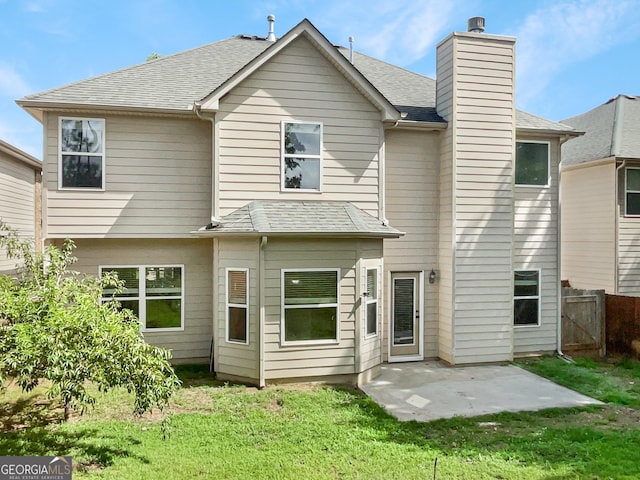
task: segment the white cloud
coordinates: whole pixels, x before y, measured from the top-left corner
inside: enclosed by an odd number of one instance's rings
[[[550,83],[554,77],[564,70],[572,69],[572,64],[583,61],[626,41],[632,36],[637,36],[639,2],[635,0],[572,0],[553,4],[546,8],[540,9],[527,16],[521,27],[514,32],[517,39],[517,73],[518,105],[523,108],[538,97]]]
[[[32,91],[32,90],[16,71],[8,64],[0,62],[0,96],[17,97],[21,97]]]
[[[336,30],[341,38],[332,38],[331,40],[346,46],[350,35],[355,38],[355,48],[372,56],[400,65],[407,65],[419,59],[432,51],[434,45],[448,28],[450,18],[456,8],[456,1],[427,0],[406,2],[396,2],[385,0],[370,0],[366,3],[346,0],[332,4],[317,15],[319,28],[323,31]]]

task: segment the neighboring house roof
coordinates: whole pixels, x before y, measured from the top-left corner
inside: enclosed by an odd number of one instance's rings
[[[288,235],[322,237],[320,236],[360,238],[372,237],[383,238],[397,238],[405,234],[386,224],[348,202],[294,201],[254,201],[225,216],[217,224],[210,224],[195,233],[205,235],[218,235],[231,234],[235,236],[244,234],[249,235]]]
[[[189,113],[195,103],[204,100],[268,50],[296,29],[318,32],[308,20],[304,20],[274,44],[263,37],[241,35],[193,49],[60,87],[24,97],[16,102],[41,120],[41,110],[48,108],[80,108],[84,107],[125,110],[140,110],[179,113]],[[353,67],[383,96],[399,111],[405,114],[404,120],[420,122],[447,123],[435,112],[435,80],[354,51],[353,56]],[[541,131],[560,134],[573,131],[570,127],[517,110],[515,126],[519,129]],[[334,46],[345,58],[349,58],[349,50],[343,47]]]
[[[629,95],[618,95],[604,104],[582,114],[562,121],[568,125],[585,132],[585,135],[563,145],[562,156],[562,163],[566,166],[612,157],[627,158],[640,158],[640,97]]]
[[[36,158],[23,151],[12,145],[0,139],[0,152],[4,153],[12,158],[29,166],[37,170],[42,170],[42,162]]]

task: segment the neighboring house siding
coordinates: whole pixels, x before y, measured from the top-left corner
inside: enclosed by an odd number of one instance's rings
[[[513,328],[515,354],[546,351],[554,351],[557,346],[558,295],[559,287],[558,264],[558,181],[559,143],[555,141],[550,143],[550,181],[548,187],[515,186],[514,215],[514,270],[541,270],[540,313],[540,326],[519,326]],[[518,140],[541,140],[534,138],[519,138]]]
[[[208,362],[212,336],[212,255],[211,240],[175,239],[147,239],[143,240],[127,239],[77,239],[74,254],[79,260],[72,268],[85,274],[98,275],[100,266],[177,265],[184,265],[183,273],[185,280],[184,300],[185,304],[184,331],[152,332],[145,332],[144,337],[150,344],[172,349],[174,362]]]
[[[621,168],[619,174],[619,186],[618,196],[619,212],[620,212],[618,226],[618,276],[617,293],[621,295],[640,296],[640,217],[636,216],[625,216],[625,179],[624,168]],[[630,160],[625,161],[627,167],[640,168],[640,161],[636,159]]]
[[[390,272],[404,272],[424,271],[426,277],[432,269],[438,269],[438,229],[440,137],[437,132],[406,131],[390,129],[386,131],[386,215],[391,225],[407,234],[399,239],[384,240],[384,253],[385,279],[390,279]],[[425,357],[438,357],[438,283],[432,284],[425,282],[424,288],[425,310],[423,314],[424,351]],[[387,302],[386,320],[392,315],[389,310],[391,302]],[[385,336],[389,334],[388,320],[384,326]],[[384,349],[385,359],[388,352],[386,343]]]
[[[36,174],[34,168],[12,158],[0,150],[0,219],[17,230],[22,238],[35,240],[35,231],[36,205],[35,201],[36,189]],[[0,273],[14,270],[16,265],[14,260],[7,259],[4,251],[0,251]]]
[[[615,251],[616,233],[615,218],[616,214],[615,193],[615,162],[591,166],[584,164],[562,170],[561,205],[562,240],[561,251],[561,276],[563,280],[568,280],[572,287],[586,289],[602,289],[611,294],[615,293]]]
[[[440,170],[439,197],[438,240],[438,323],[438,356],[449,363],[454,363],[454,347],[455,343],[453,333],[454,318],[453,313],[453,293],[454,289],[453,266],[454,245],[453,230],[454,215],[453,206],[453,172],[455,161],[453,150],[455,139],[455,133],[450,124],[447,129],[441,133],[439,166]],[[452,118],[453,110],[454,83],[453,70],[453,42],[439,44],[437,51],[437,110],[442,117],[448,120]]]
[[[58,171],[59,115],[48,113],[44,121],[46,140],[43,184],[46,191],[46,234],[48,238],[81,237],[107,238],[122,237],[188,237],[190,232],[208,223],[211,215],[211,123],[206,121],[142,116],[124,116],[87,114],[86,118],[105,118],[106,191],[78,190],[58,190]],[[84,115],[75,113],[61,116],[80,117]]]
[[[215,355],[215,368],[217,372],[249,379],[259,379],[258,363],[259,341],[258,321],[259,315],[259,301],[258,296],[259,280],[258,276],[259,260],[259,239],[242,239],[219,239],[215,259],[217,282],[217,288],[216,309],[217,315]],[[248,345],[244,345],[226,341],[226,296],[227,287],[226,268],[249,268],[248,317]]]
[[[356,291],[356,273],[359,263],[358,240],[336,240],[328,239],[306,240],[294,240],[270,238],[265,248],[265,329],[264,333],[265,351],[265,379],[294,378],[348,374],[353,375],[356,369],[355,354],[357,319],[358,312],[356,306],[361,294]],[[295,345],[281,346],[281,269],[315,269],[318,268],[340,268],[340,292],[339,343],[320,345]],[[380,241],[379,251],[382,256],[382,246]]]
[[[380,112],[351,85],[305,38],[299,38],[237,86],[220,103],[220,111],[216,116],[219,163],[218,181],[219,203],[217,215],[223,216],[253,200],[265,199],[298,200],[348,201],[378,217],[378,165],[380,138]],[[281,165],[280,132],[282,120],[322,122],[323,126],[322,177],[322,193],[312,192],[281,191]]]
[[[506,37],[454,34],[440,44],[453,43],[453,82],[451,100],[453,107],[449,121],[452,132],[454,168],[453,172],[454,232],[455,251],[453,259],[454,289],[453,334],[455,341],[452,363],[473,363],[511,360],[513,355],[512,321],[513,317],[512,289],[513,195],[512,165],[515,145],[514,72],[514,40]]]

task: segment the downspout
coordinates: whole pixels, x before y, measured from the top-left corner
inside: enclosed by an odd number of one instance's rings
[[[389,222],[386,216],[386,187],[385,183],[386,169],[385,161],[386,153],[386,142],[384,126],[381,122],[379,129],[380,140],[379,147],[379,167],[378,174],[379,196],[379,217],[385,227]]]
[[[259,316],[257,338],[259,349],[258,355],[259,369],[259,382],[258,387],[263,389],[266,385],[265,375],[264,348],[264,334],[263,336],[266,315],[265,306],[265,293],[264,282],[265,276],[264,272],[265,268],[264,249],[266,247],[268,240],[268,236],[262,236],[261,238],[259,250],[258,285],[259,309]]]
[[[216,217],[217,193],[217,187],[216,176],[217,172],[215,132],[215,116],[204,116],[201,112],[202,105],[198,102],[193,102],[193,110],[198,118],[202,120],[211,122],[211,146],[212,150],[211,173],[211,186],[212,190],[211,199],[211,222],[214,226],[220,224]]]
[[[562,350],[562,298],[561,251],[561,214],[562,210],[561,205],[561,160],[558,169],[558,204],[557,235],[556,261],[557,279],[557,319],[556,323],[557,327],[557,336],[556,354],[562,359],[569,362],[572,362],[570,358],[565,355]],[[561,159],[561,146],[567,141],[571,139],[571,136],[565,135],[560,138],[558,146]]]
[[[619,287],[619,242],[618,238],[620,213],[619,204],[619,183],[620,173],[626,165],[626,159],[623,159],[621,164],[616,169],[616,176],[614,180],[614,214],[615,218],[614,243],[615,260],[614,271],[614,294],[618,295]],[[617,159],[619,155],[619,147],[621,140],[621,130],[623,111],[624,96],[619,95],[616,104],[614,115],[614,122],[612,130],[611,149],[611,156]]]

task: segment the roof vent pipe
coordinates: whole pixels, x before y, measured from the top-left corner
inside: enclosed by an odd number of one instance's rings
[[[353,49],[354,37],[352,36],[350,36],[348,40],[349,40],[350,47],[349,48],[349,61],[352,65],[353,63]]]
[[[473,17],[468,20],[468,26],[467,31],[474,33],[483,33],[485,30],[485,17]]]
[[[267,37],[267,41],[271,41],[275,43],[276,39],[274,32],[275,15],[271,14],[269,15],[268,15],[267,19],[269,23],[269,32]]]

